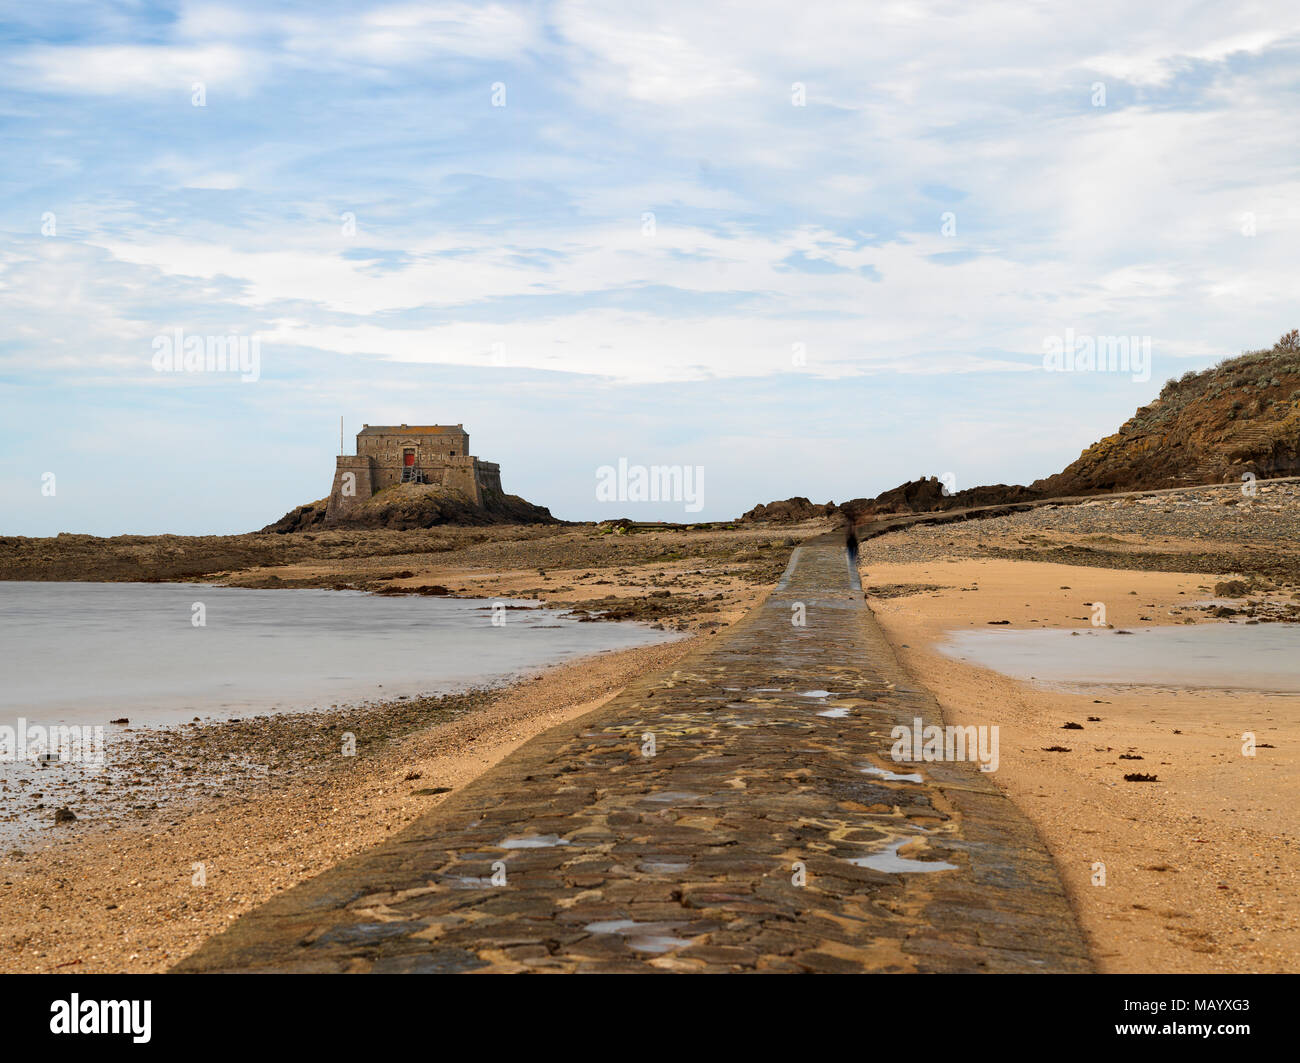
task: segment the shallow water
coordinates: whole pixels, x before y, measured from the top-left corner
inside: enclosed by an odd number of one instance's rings
[[[897,781],[921,783],[925,781],[919,773],[897,773],[872,766],[859,769],[862,773],[869,774],[880,778],[885,781]]]
[[[1203,624],[1136,628],[1124,636],[1111,629],[1084,629],[1077,635],[1068,630],[1007,630],[954,632],[938,647],[942,652],[1015,678],[1074,687],[1129,685],[1300,693],[1300,624]]]
[[[661,953],[691,945],[693,940],[673,936],[673,932],[681,928],[683,924],[673,922],[643,923],[627,919],[594,922],[586,925],[585,930],[597,934],[616,934],[627,938],[628,946],[634,950],[655,953]]]
[[[501,848],[510,850],[521,849],[548,848],[559,846],[568,846],[570,842],[552,834],[550,835],[536,835],[504,839],[500,844]]]
[[[501,682],[577,656],[668,641],[677,636],[636,623],[583,623],[534,606],[498,611],[505,623],[493,625],[492,601],[411,596],[384,596],[325,590],[260,590],[177,584],[0,582],[0,642],[5,658],[5,681],[0,686],[0,724],[13,725],[19,716],[38,723],[101,724],[127,716],[132,726],[181,722],[195,717],[244,715],[447,692]],[[206,607],[206,626],[193,626],[194,602]]]
[[[957,869],[957,865],[936,859],[922,861],[898,856],[899,850],[911,839],[900,839],[890,843],[880,852],[861,857],[848,859],[850,864],[887,873],[928,873]]]

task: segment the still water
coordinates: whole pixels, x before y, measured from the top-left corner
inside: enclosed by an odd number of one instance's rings
[[[1300,693],[1300,624],[1201,624],[1136,628],[1129,634],[1117,634],[1116,630],[1085,630],[1077,634],[1057,629],[974,631],[953,632],[938,648],[944,653],[1018,679],[1077,687],[1129,685]]]
[[[333,590],[259,590],[179,584],[0,582],[0,652],[5,674],[0,689],[0,724],[13,724],[19,716],[44,723],[103,724],[116,717],[129,717],[132,726],[181,722],[192,718],[292,710],[450,691],[501,682],[577,656],[667,641],[678,636],[635,623],[581,623],[530,603],[505,602],[510,608],[493,610],[491,601],[411,596],[380,596]],[[195,626],[196,603],[203,605],[204,626]]]

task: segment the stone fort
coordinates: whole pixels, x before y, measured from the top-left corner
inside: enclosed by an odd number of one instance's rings
[[[415,426],[403,424],[395,426],[366,426],[356,435],[356,455],[338,455],[336,462],[336,471],[326,510],[326,523],[348,516],[379,491],[398,484],[429,485],[462,495],[477,506],[483,506],[486,493],[502,495],[499,464],[481,460],[469,454],[469,437],[462,425],[431,425]]]

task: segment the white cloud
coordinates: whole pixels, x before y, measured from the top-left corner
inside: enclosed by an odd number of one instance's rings
[[[539,24],[526,8],[496,3],[483,5],[451,2],[384,6],[332,18],[321,18],[317,11],[306,17],[272,17],[272,22],[281,35],[282,46],[287,56],[303,66],[367,63],[385,65],[405,65],[441,57],[453,60],[514,58],[539,41]]]
[[[275,68],[357,71],[363,63],[377,71],[438,60],[511,59],[539,42],[539,22],[527,9],[494,2],[486,5],[447,2],[430,4],[410,3],[339,13],[319,10],[306,17],[264,10],[244,10],[224,4],[191,3],[183,8],[167,40],[149,44],[40,44],[20,50],[8,61],[8,81],[16,86],[66,94],[107,95],[153,95],[175,91],[188,98],[191,84],[197,81],[237,99],[249,96],[274,75]]]
[[[286,71],[325,70],[366,78],[445,59],[535,62],[569,104],[537,116],[537,141],[503,145],[461,114],[443,118],[435,163],[409,161],[405,114],[398,144],[366,129],[352,142],[344,122],[333,166],[364,218],[369,195],[399,221],[405,206],[384,185],[353,186],[346,165],[394,150],[395,177],[414,184],[458,172],[551,188],[574,209],[551,222],[544,208],[512,232],[439,216],[436,224],[364,232],[351,244],[339,237],[337,219],[281,182],[312,177],[319,144],[205,145],[139,163],[147,178],[166,187],[260,194],[306,222],[211,226],[184,217],[130,224],[123,204],[87,241],[109,253],[115,274],[157,281],[259,319],[292,303],[295,325],[280,325],[277,342],[400,359],[471,364],[502,342],[507,365],[562,368],[631,382],[783,373],[783,351],[806,342],[814,374],[1018,369],[1002,353],[1039,356],[1043,334],[1061,330],[1154,334],[1171,356],[1194,357],[1230,335],[1239,347],[1244,315],[1279,317],[1287,304],[1300,184],[1290,140],[1294,99],[1266,65],[1197,81],[1213,107],[1087,106],[1090,79],[1101,74],[1161,86],[1192,61],[1208,63],[1285,44],[1300,17],[1282,12],[1264,33],[1248,13],[1136,10],[1116,0],[1090,5],[839,4],[793,19],[787,3],[758,2],[737,13],[687,2],[623,7],[569,0],[544,13],[526,5],[398,4],[297,14],[191,3],[159,45],[43,46],[16,55],[42,87],[97,93],[187,92],[191,77],[256,91]],[[670,315],[630,294],[641,288],[685,292]],[[343,256],[357,246],[389,253],[393,269]],[[809,85],[809,107],[790,107],[791,81]],[[957,213],[958,236],[939,237],[940,212]],[[519,299],[554,299],[516,321]],[[1259,236],[1243,238],[1239,218],[1255,212]],[[642,236],[640,213],[656,211],[657,235]],[[503,309],[495,326],[476,323],[496,301]],[[620,146],[635,162],[616,166]],[[467,133],[463,149],[446,130]]]
[[[264,72],[255,54],[229,45],[185,46],[102,45],[36,46],[10,59],[8,81],[23,87],[68,94],[121,95],[173,93],[188,105],[193,82],[203,82],[210,92],[219,89],[233,96],[246,96],[255,90]]]

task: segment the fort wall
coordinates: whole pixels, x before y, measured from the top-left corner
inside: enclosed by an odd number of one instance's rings
[[[373,483],[371,458],[357,455],[341,455],[336,458],[336,471],[327,506],[326,523],[348,516],[374,494],[375,488]]]
[[[485,503],[485,494],[502,496],[499,464],[483,461],[468,453],[469,437],[462,426],[392,426],[374,427],[367,425],[357,436],[357,454],[338,456],[334,481],[326,509],[326,524],[348,517],[377,492],[403,483],[405,469],[419,475],[415,483],[438,487],[461,494],[478,507]]]

